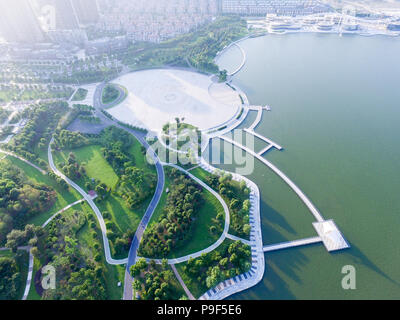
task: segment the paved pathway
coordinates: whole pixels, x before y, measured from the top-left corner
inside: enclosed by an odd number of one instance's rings
[[[196,177],[186,170],[179,166],[171,164],[164,163],[164,166],[169,166],[175,168],[180,171],[184,172],[187,175],[192,179],[198,183],[204,188],[214,195],[221,204],[224,210],[225,214],[225,224],[224,229],[219,239],[214,243],[210,246],[200,251],[181,257],[172,259],[168,259],[168,264],[176,264],[181,263],[187,261],[192,258],[200,257],[204,253],[208,253],[216,249],[225,239],[228,233],[230,224],[230,216],[229,209],[222,197],[215,191],[205,183],[201,180]],[[162,259],[150,259],[146,258],[148,261],[155,260],[157,264],[162,264]]]
[[[245,146],[244,146],[237,142],[224,136],[221,136],[220,139],[224,140],[249,153],[269,167],[273,171],[286,182],[299,197],[305,204],[309,209],[312,214],[313,214],[317,221],[322,222],[325,220],[321,215],[317,209],[308,198],[295,183],[291,180],[280,170],[274,165],[261,156]]]
[[[25,288],[22,300],[26,300],[28,296],[30,290],[33,274],[33,268],[34,258],[29,248],[29,265],[27,279]]]
[[[112,259],[111,252],[108,239],[106,233],[107,231],[104,220],[100,211],[96,205],[93,200],[80,186],[75,183],[70,179],[59,171],[56,167],[54,163],[52,154],[51,149],[51,145],[55,139],[52,138],[48,147],[48,155],[49,165],[52,171],[58,176],[65,180],[67,184],[74,188],[76,191],[80,193],[90,206],[96,215],[99,222],[102,234],[103,242],[105,253],[107,263],[114,265],[125,264],[127,261],[127,259]]]
[[[196,300],[195,298],[187,287],[180,275],[175,266],[176,265],[171,265],[171,267],[176,277],[184,290],[186,294],[190,300]]]
[[[31,247],[29,246],[21,246],[16,249],[21,250],[23,250],[28,252],[29,254],[29,264],[27,278],[24,293],[22,299],[22,300],[26,300],[29,293],[30,288],[31,284],[32,277],[33,271],[33,264],[34,258],[30,251]],[[11,249],[4,247],[2,248],[0,248],[0,251],[7,251]]]
[[[312,244],[322,242],[322,241],[321,237],[317,236],[318,237],[314,237],[297,240],[289,241],[276,244],[268,245],[264,245],[263,250],[264,252],[268,252],[278,250],[294,247],[295,247]]]
[[[240,237],[235,236],[231,234],[227,234],[226,237],[229,239],[236,241],[238,241],[238,240],[242,242],[247,245],[249,245],[252,243],[248,240],[244,239]]]
[[[164,188],[165,176],[163,167],[156,153],[151,148],[145,139],[146,133],[136,131],[132,129],[123,126],[105,116],[101,111],[104,107],[101,101],[101,96],[105,83],[102,83],[96,87],[93,99],[93,105],[96,111],[97,115],[104,123],[116,126],[132,134],[147,151],[148,156],[151,158],[155,165],[157,173],[157,186],[153,197],[139,225],[131,244],[131,246],[128,257],[126,260],[126,264],[123,299],[126,300],[132,300],[133,296],[132,284],[133,280],[130,274],[130,267],[135,264],[137,257],[137,252],[144,232],[161,197]]]
[[[237,181],[245,181],[250,190],[250,203],[249,222],[251,227],[249,244],[251,249],[251,267],[249,271],[245,273],[224,281],[220,283],[215,287],[209,290],[200,297],[199,300],[219,300],[241,291],[245,290],[255,285],[261,281],[263,277],[265,268],[265,259],[263,249],[260,212],[260,195],[258,187],[254,182],[242,176],[232,172],[233,179]],[[203,159],[200,159],[201,167],[208,172],[215,173],[218,169],[213,167]],[[244,240],[239,238],[238,238],[238,240]]]
[[[76,205],[85,201],[85,199],[81,199],[67,206],[51,216],[42,226],[42,228],[44,228],[58,215],[64,212],[70,208]]]
[[[43,174],[45,175],[46,173],[47,172],[36,165],[25,159],[11,152],[0,149],[0,152],[6,154],[6,155],[14,157],[26,163],[39,171]]]

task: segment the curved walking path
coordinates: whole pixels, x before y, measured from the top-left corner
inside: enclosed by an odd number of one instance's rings
[[[220,139],[224,140],[247,152],[262,162],[266,165],[287,183],[292,189],[299,197],[309,209],[314,216],[317,221],[322,222],[325,220],[321,215],[317,209],[309,199],[295,183],[291,180],[280,170],[274,165],[270,162],[252,150],[235,141],[224,136],[220,136]]]
[[[133,292],[132,285],[133,279],[130,273],[130,267],[135,264],[137,257],[137,252],[144,232],[160,200],[164,188],[165,180],[165,176],[163,167],[157,155],[150,146],[145,139],[146,133],[136,131],[130,128],[125,127],[115,121],[108,118],[100,111],[104,109],[101,99],[101,95],[106,83],[102,82],[96,88],[93,99],[93,105],[96,111],[97,115],[104,123],[113,125],[133,135],[147,151],[147,156],[151,158],[156,168],[157,174],[157,184],[155,192],[151,201],[136,231],[130,247],[128,258],[123,260],[126,265],[124,284],[123,299],[126,300],[133,300]]]
[[[225,239],[228,233],[230,224],[230,214],[229,209],[225,202],[220,195],[205,183],[201,180],[193,175],[189,172],[181,167],[174,164],[163,163],[164,166],[169,166],[174,168],[184,173],[199,184],[208,191],[213,194],[221,204],[224,210],[225,214],[225,224],[224,229],[221,235],[217,241],[210,246],[204,249],[188,255],[181,257],[172,259],[168,259],[168,264],[172,265],[180,263],[185,262],[192,258],[196,258],[200,257],[203,253],[208,253],[216,249]],[[162,259],[152,259],[146,258],[147,261],[154,260],[159,264],[162,264]]]
[[[59,211],[52,215],[42,226],[42,228],[45,228],[55,217],[69,209],[74,206],[85,201],[85,199],[81,199],[77,201],[73,203],[72,203]]]
[[[31,247],[29,246],[21,246],[16,249],[21,250],[23,250],[28,252],[29,254],[29,265],[28,270],[26,283],[22,300],[26,300],[30,290],[33,273],[33,264],[34,258],[31,252],[30,251]],[[2,248],[0,248],[0,251],[7,251],[12,249],[4,247]]]
[[[25,288],[22,300],[26,300],[28,296],[30,289],[33,276],[33,269],[34,259],[33,255],[30,251],[30,246],[29,249],[27,249],[29,252],[29,265],[27,279]]]
[[[19,156],[14,153],[0,149],[0,152],[12,157],[16,158],[26,163],[39,171],[40,171],[44,176],[47,172],[31,162],[25,159],[20,156]]]
[[[238,68],[231,73],[228,74],[229,76],[233,76],[239,72],[240,72],[242,68],[243,68],[246,63],[247,59],[246,53],[241,46],[238,45],[236,41],[233,45],[237,47],[241,51],[242,55],[242,62]]]
[[[175,266],[176,265],[171,265],[171,267],[177,279],[181,285],[189,299],[192,300],[196,300],[196,299],[187,287],[180,275]]]
[[[127,259],[112,259],[111,252],[108,239],[106,233],[107,231],[105,223],[101,213],[91,197],[78,185],[62,173],[57,169],[54,163],[52,154],[51,150],[51,146],[55,138],[52,138],[49,144],[48,149],[48,159],[49,165],[52,171],[58,176],[64,180],[73,188],[79,193],[80,193],[90,206],[96,215],[100,225],[102,235],[105,254],[106,260],[108,264],[114,265],[125,264],[127,261]]]

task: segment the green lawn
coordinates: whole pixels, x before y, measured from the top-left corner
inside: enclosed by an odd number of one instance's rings
[[[208,190],[203,189],[202,195],[205,202],[197,213],[196,215],[196,219],[191,230],[191,237],[183,246],[173,249],[168,257],[169,258],[175,258],[184,256],[204,249],[216,242],[221,235],[223,229],[223,225],[221,232],[217,232],[213,235],[209,230],[211,226],[216,225],[213,220],[219,212],[224,212],[222,205]]]
[[[107,161],[103,157],[100,145],[90,145],[85,147],[69,150],[64,150],[60,152],[54,152],[54,156],[57,167],[60,169],[60,163],[65,162],[70,152],[74,153],[79,164],[83,165],[86,170],[86,177],[75,181],[78,184],[85,190],[85,183],[89,181],[92,177],[103,182],[114,190],[118,182],[119,178]],[[150,197],[139,207],[132,209],[127,207],[124,200],[112,191],[105,200],[95,202],[101,212],[108,211],[111,216],[110,220],[117,226],[119,232],[116,234],[119,236],[129,230],[136,230],[152,197]],[[140,148],[140,144],[136,140],[130,151],[135,159],[135,166],[143,169],[147,171],[152,171],[151,167],[148,167]],[[111,247],[114,258],[125,258],[128,252],[123,256],[115,256],[113,246]]]
[[[207,183],[206,180],[206,178],[211,176],[212,174],[205,170],[199,167],[197,167],[190,171],[190,173],[198,178],[204,182]]]
[[[112,218],[111,220],[116,224],[122,234],[129,229],[136,230],[140,222],[151,199],[149,199],[146,201],[139,207],[132,210],[127,207],[123,199],[111,193],[107,198],[107,199],[97,203],[97,205],[101,212],[107,211],[111,214]]]
[[[174,258],[184,256],[205,249],[217,241],[220,236],[222,231],[215,234],[212,234],[209,230],[211,226],[215,225],[213,220],[219,212],[225,213],[224,212],[222,205],[214,196],[211,192],[203,188],[202,195],[204,199],[204,203],[197,213],[191,232],[191,238],[183,245],[172,250],[168,258]],[[163,210],[166,204],[168,194],[166,193],[166,189],[171,187],[171,182],[168,176],[168,170],[172,169],[169,167],[165,167],[166,174],[165,175],[165,184],[163,193],[150,221],[150,225],[157,223],[163,213]]]
[[[192,174],[204,182],[207,183],[206,178],[212,175],[210,173],[199,167],[190,171],[191,175]],[[242,203],[247,199],[249,199],[249,196],[244,195],[243,193],[239,191],[240,189],[240,184],[238,181],[232,180],[232,184],[235,191],[235,195],[238,196],[238,200]],[[233,235],[240,236],[232,227],[230,227],[228,232]],[[229,203],[228,199],[224,196],[222,196],[222,197],[227,204]],[[232,213],[230,208],[231,216],[232,218]],[[244,237],[248,240],[250,239],[247,237],[248,238]]]
[[[81,88],[79,88],[75,94],[72,99],[72,101],[81,101],[85,99],[87,95],[88,91],[88,90]]]
[[[10,156],[5,159],[21,169],[25,174],[32,182],[37,183],[44,184],[53,188],[56,192],[56,201],[52,208],[47,211],[37,215],[28,220],[27,224],[41,225],[50,217],[55,213],[81,198],[81,196],[73,189],[66,190],[62,187],[58,185],[58,183],[47,175],[44,175],[36,169],[32,167],[24,162],[16,158]]]
[[[91,145],[75,149],[64,150],[60,152],[54,152],[54,157],[58,168],[61,169],[59,164],[67,161],[69,153],[72,152],[74,153],[78,162],[85,167],[87,177],[92,178],[99,180],[104,183],[109,187],[114,188],[118,181],[118,177],[112,168],[104,158],[101,151],[102,146],[98,145]],[[86,182],[83,178],[74,182],[78,183],[85,190],[85,182]]]

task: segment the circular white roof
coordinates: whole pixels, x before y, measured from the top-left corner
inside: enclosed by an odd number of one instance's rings
[[[174,69],[152,69],[126,74],[112,82],[124,86],[128,92],[128,96],[121,104],[108,110],[109,113],[117,119],[126,123],[153,131],[160,132],[163,125],[178,118],[184,118],[184,122],[195,126],[202,130],[212,128],[222,124],[235,116],[241,103],[238,93],[223,83],[213,83],[209,76],[193,72]]]

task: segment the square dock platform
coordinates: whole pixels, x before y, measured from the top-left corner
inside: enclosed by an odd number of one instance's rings
[[[321,222],[313,222],[313,226],[322,240],[324,245],[329,252],[349,248],[350,246],[343,236],[339,229],[337,227],[333,220],[328,220]]]

